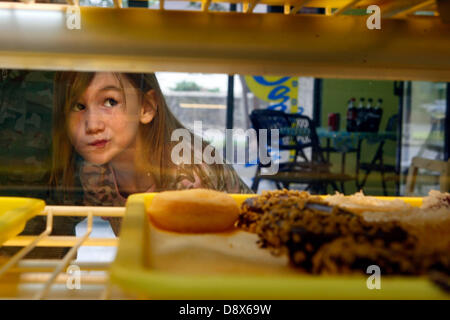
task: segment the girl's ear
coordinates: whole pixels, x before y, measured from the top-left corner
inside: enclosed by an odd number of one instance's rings
[[[155,116],[158,108],[157,103],[156,94],[155,90],[151,89],[144,94],[141,110],[140,117],[140,122],[143,124],[147,124],[151,122]]]

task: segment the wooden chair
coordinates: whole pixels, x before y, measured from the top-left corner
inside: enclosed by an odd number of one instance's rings
[[[440,183],[440,192],[450,192],[450,160],[446,161],[435,160],[418,157],[414,157],[408,172],[406,184],[406,195],[411,197],[414,193],[414,188],[419,169],[422,168],[431,171],[440,172],[440,177],[439,179]]]

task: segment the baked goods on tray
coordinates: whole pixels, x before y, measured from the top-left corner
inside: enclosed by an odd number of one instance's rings
[[[157,226],[163,229],[171,231],[187,233],[197,233],[220,232],[232,229],[239,215],[239,208],[235,200],[229,195],[225,193],[207,189],[188,189],[190,190],[170,191],[162,192],[154,196],[148,211],[151,221]]]
[[[396,212],[409,210],[413,209],[413,206],[399,199],[391,200],[387,201],[375,197],[365,196],[362,192],[358,192],[353,195],[348,196],[338,193],[325,197],[326,202],[330,205],[338,206],[342,209],[344,209],[354,213],[373,212]]]
[[[306,192],[282,190],[278,191],[265,192],[260,196],[247,199],[242,205],[238,223],[239,228],[258,234],[260,246],[269,249],[275,254],[287,254],[293,266],[314,274],[332,274],[365,273],[369,265],[379,265],[383,274],[419,275],[427,273],[432,270],[450,275],[450,210],[445,206],[450,195],[439,195],[441,200],[425,199],[423,208],[414,208],[400,200],[394,202],[367,197],[361,194],[349,198],[338,195],[325,198],[310,195]],[[434,204],[431,213],[430,209],[430,203]],[[431,194],[432,199],[438,194]]]

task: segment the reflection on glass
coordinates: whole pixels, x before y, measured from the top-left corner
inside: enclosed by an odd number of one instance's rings
[[[444,161],[444,140],[446,120],[446,83],[440,82],[425,82],[415,81],[407,83],[407,91],[403,123],[402,156],[402,172],[406,174],[413,158],[418,157],[426,159]],[[430,189],[439,189],[439,173],[421,169],[418,175],[415,192],[418,195],[426,195]]]

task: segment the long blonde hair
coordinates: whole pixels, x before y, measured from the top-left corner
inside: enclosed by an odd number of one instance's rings
[[[96,73],[88,72],[56,72],[54,80],[54,106],[52,135],[53,139],[52,154],[52,166],[49,183],[51,188],[58,188],[65,194],[74,190],[76,159],[76,152],[68,137],[67,120],[70,108],[89,86]],[[121,77],[126,77],[142,95],[152,88],[155,92],[157,105],[155,118],[147,125],[140,125],[138,133],[141,137],[140,141],[151,142],[142,144],[143,154],[148,155],[146,171],[151,172],[156,181],[158,189],[164,189],[175,177],[175,166],[171,160],[171,151],[175,143],[170,140],[172,131],[184,127],[176,118],[169,109],[160,88],[155,74],[151,73],[141,74],[127,73],[115,74],[123,88]]]

